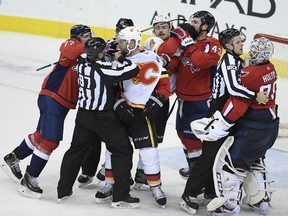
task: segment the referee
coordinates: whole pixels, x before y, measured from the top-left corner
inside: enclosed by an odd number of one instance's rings
[[[58,202],[68,196],[72,195],[72,191],[73,185],[76,179],[84,157],[89,148],[90,144],[100,145],[101,141],[105,142],[107,148],[111,153],[112,164],[115,183],[113,189],[113,201],[112,206],[122,208],[135,208],[139,206],[140,199],[130,196],[129,179],[132,166],[132,159],[133,149],[125,129],[120,122],[113,110],[113,83],[132,78],[137,75],[139,70],[138,66],[122,56],[120,52],[115,52],[115,59],[119,62],[104,62],[105,54],[109,47],[103,38],[95,37],[88,40],[85,44],[85,54],[78,58],[77,65],[79,92],[78,103],[79,107],[77,113],[71,146],[66,152],[63,158],[60,171],[60,177],[57,188],[58,196]],[[102,149],[99,145],[99,151]]]

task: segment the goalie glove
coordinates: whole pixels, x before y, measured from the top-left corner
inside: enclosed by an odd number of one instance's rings
[[[201,140],[208,141],[215,141],[220,139],[228,135],[229,133],[228,129],[234,125],[227,122],[219,111],[216,111],[213,116],[212,118],[204,118],[193,121],[190,125],[193,132],[195,136]]]
[[[164,100],[165,102],[165,98],[162,94],[158,94],[155,96],[151,95],[144,108],[143,112],[144,116],[148,117],[149,118],[156,118],[160,110],[163,105]]]
[[[122,99],[117,100],[113,107],[113,108],[120,120],[133,118],[134,117],[134,113],[132,108],[127,104],[126,100],[122,98]]]

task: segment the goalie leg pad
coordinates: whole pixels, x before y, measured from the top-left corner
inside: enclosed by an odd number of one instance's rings
[[[238,205],[239,201],[241,197],[241,186],[246,173],[240,172],[233,167],[232,164],[229,152],[228,151],[230,147],[234,141],[234,137],[229,136],[222,145],[217,154],[215,160],[213,167],[213,174],[215,190],[218,197],[213,201],[211,201],[211,204],[207,206],[207,211],[214,211],[222,205],[226,208],[231,210],[235,209]],[[222,169],[225,165],[233,172],[228,172]],[[228,163],[225,159],[227,155]]]
[[[267,212],[271,198],[272,192],[270,186],[271,181],[266,180],[266,172],[264,163],[263,162],[255,162],[251,167],[251,171],[248,172],[246,177],[244,179],[243,187],[246,195],[243,199],[242,202],[260,211],[260,212],[267,213]]]

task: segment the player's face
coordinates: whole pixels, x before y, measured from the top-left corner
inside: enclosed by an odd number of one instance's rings
[[[190,24],[195,28],[195,29],[199,34],[201,26],[202,23],[201,18],[195,17],[191,20]]]
[[[92,34],[89,32],[86,33],[81,35],[80,40],[82,41],[79,41],[83,44],[85,44],[86,41],[92,37]]]
[[[157,23],[159,24],[155,24],[154,28],[153,26],[155,36],[161,38],[163,40],[167,40],[169,38],[170,34],[170,27],[169,23]]]
[[[244,44],[240,35],[238,36],[237,36],[233,38],[233,43],[234,51],[238,56],[239,54],[239,56],[243,54],[243,48]]]
[[[134,49],[136,45],[136,41],[133,39],[134,40],[130,40],[129,44],[128,41],[123,39],[120,39],[118,42],[118,47],[121,51],[123,55],[126,55],[130,53],[130,51]]]

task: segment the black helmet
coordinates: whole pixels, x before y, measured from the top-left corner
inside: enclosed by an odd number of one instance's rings
[[[134,24],[132,20],[127,18],[120,18],[117,23],[116,26],[116,34],[118,34],[118,32],[125,28],[130,26],[134,26]]]
[[[208,28],[207,29],[208,32],[211,30],[215,23],[215,19],[213,15],[210,12],[202,10],[203,11],[198,11],[194,13],[190,19],[196,17],[201,19],[202,25],[205,24],[207,24]]]
[[[223,31],[219,33],[219,37],[218,38],[221,45],[221,46],[225,48],[227,43],[231,43],[233,38],[240,35],[240,31],[238,29],[232,28],[228,28],[230,29],[223,30]]]
[[[178,26],[180,27],[184,30],[189,33],[190,37],[194,39],[195,41],[196,37],[197,39],[198,33],[192,25],[188,23],[183,23]]]
[[[92,38],[87,40],[85,44],[85,53],[86,53],[88,58],[93,60],[97,60],[98,58],[98,54],[104,51],[107,45],[107,44],[104,39],[103,39],[99,37],[94,37]]]
[[[85,25],[79,24],[80,25],[75,25],[71,28],[70,33],[70,38],[74,38],[78,40],[80,40],[81,36],[86,33],[91,33],[91,31],[90,27],[89,27]]]

